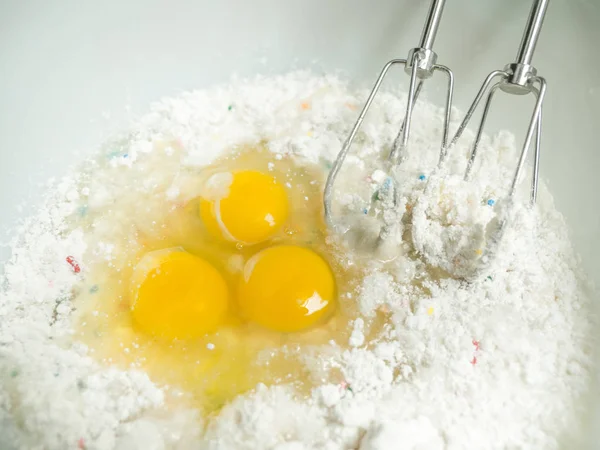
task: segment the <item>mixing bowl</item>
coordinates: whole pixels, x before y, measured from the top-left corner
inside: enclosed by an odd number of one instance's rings
[[[384,62],[393,57],[403,58],[417,42],[429,1],[408,0],[326,0],[281,1],[273,0],[230,0],[217,2],[174,0],[168,2],[139,0],[93,2],[59,1],[2,2],[0,11],[0,243],[7,241],[6,233],[20,217],[34,211],[47,179],[60,176],[109,134],[126,126],[128,120],[147,110],[151,101],[189,89],[227,81],[233,73],[244,76],[310,67],[317,71],[338,71],[358,83],[371,83]],[[600,186],[600,154],[597,150],[597,125],[600,119],[600,60],[594,57],[600,37],[600,2],[589,0],[554,0],[550,5],[534,62],[549,84],[545,108],[541,172],[571,228],[573,240],[591,277],[600,282],[600,212],[594,205]],[[457,79],[455,104],[464,111],[485,75],[513,59],[531,2],[520,0],[487,1],[451,0],[447,3],[436,46],[441,62],[453,68]],[[495,105],[497,125],[523,132],[529,110],[508,99]],[[597,396],[594,416],[582,419],[589,422],[589,448],[600,448],[600,401]],[[8,257],[8,248],[0,246],[0,262]]]

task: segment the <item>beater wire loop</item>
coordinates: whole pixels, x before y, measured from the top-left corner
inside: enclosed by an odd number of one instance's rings
[[[375,83],[373,88],[350,133],[347,139],[344,143],[340,152],[334,161],[326,181],[324,192],[324,211],[326,222],[335,229],[336,225],[333,219],[332,210],[332,204],[333,186],[340,170],[356,136],[375,97],[378,92],[385,77],[389,70],[393,65],[400,64],[406,65],[407,60],[403,59],[395,59],[386,63]]]
[[[464,177],[464,181],[469,181],[472,168],[474,163],[481,138],[483,133],[483,129],[488,116],[492,100],[495,94],[500,86],[500,81],[491,87],[488,94],[475,139],[472,148],[465,172]]]
[[[528,128],[526,137],[516,171],[509,192],[509,196],[513,196],[521,176],[528,151],[535,133],[536,139],[534,161],[533,175],[531,191],[531,203],[534,204],[537,197],[537,189],[540,153],[541,128],[542,106],[546,90],[546,82],[544,78],[540,77],[532,78],[531,92],[536,96],[536,102]],[[539,83],[539,89],[534,89],[534,83]]]
[[[420,57],[418,53],[414,53],[411,63],[411,71],[406,110],[401,131],[394,142],[390,156],[390,160],[394,162],[402,162],[409,138],[412,119],[413,110],[416,99],[417,69],[418,71]],[[420,91],[424,80],[418,82]],[[398,140],[401,143],[398,145]],[[400,140],[397,138],[401,136]]]
[[[445,106],[445,115],[441,149],[440,153],[439,164],[445,157],[447,151],[449,131],[449,127],[451,118],[451,110],[453,97],[454,85],[454,76],[452,72],[448,67],[441,65],[436,65],[433,69],[444,73],[448,78],[448,83],[446,99]]]
[[[411,49],[406,59],[394,59],[385,64],[370,93],[364,106],[333,164],[326,181],[323,198],[325,219],[327,224],[340,232],[333,218],[332,204],[333,188],[341,167],[385,77],[392,66],[402,64],[406,73],[410,75],[410,79],[405,114],[398,133],[393,142],[387,161],[387,169],[390,173],[394,167],[403,161],[409,141],[414,107],[423,87],[424,81],[433,76],[434,72],[441,71],[448,77],[448,87],[445,103],[445,120],[441,145],[439,163],[443,160],[446,152],[454,84],[454,76],[448,67],[436,64],[438,55],[432,49],[437,33],[446,0],[432,0],[427,15],[418,47]],[[398,195],[396,186],[390,186],[394,191],[394,199]],[[382,233],[386,235],[389,224],[385,224]]]
[[[497,70],[492,72],[487,76],[467,112],[463,120],[459,126],[448,148],[449,151],[460,138],[467,127],[476,109],[489,87],[497,77],[507,77],[508,75],[505,71]]]

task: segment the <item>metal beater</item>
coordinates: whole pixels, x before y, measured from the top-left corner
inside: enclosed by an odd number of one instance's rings
[[[537,98],[515,174],[508,194],[509,198],[513,197],[522,173],[528,151],[535,131],[535,150],[532,183],[530,197],[531,204],[535,203],[537,195],[542,122],[542,106],[546,90],[546,80],[542,77],[537,75],[537,70],[531,63],[537,42],[542,26],[549,0],[534,0],[517,54],[515,62],[507,64],[503,70],[492,71],[486,78],[464,118],[450,144],[449,149],[457,142],[468,125],[477,107],[485,94],[489,90],[480,122],[465,173],[465,180],[469,179],[477,153],[478,147],[493,98],[498,89],[509,94],[522,95],[532,94]]]
[[[455,145],[467,127],[477,107],[487,92],[487,97],[465,172],[464,178],[467,182],[470,178],[483,131],[493,98],[498,89],[506,93],[517,95],[525,95],[532,94],[535,98],[535,104],[514,176],[511,182],[507,197],[495,226],[489,234],[487,247],[480,257],[479,270],[474,271],[475,276],[491,262],[504,232],[510,211],[514,203],[514,196],[524,168],[528,152],[535,133],[535,148],[532,181],[530,193],[530,205],[534,205],[537,197],[542,124],[542,106],[546,90],[546,80],[537,74],[537,70],[531,63],[548,5],[550,0],[534,0],[528,18],[519,48],[514,62],[506,65],[503,70],[494,70],[485,79],[448,147],[448,152]],[[442,163],[447,153],[443,152],[441,158]]]
[[[389,69],[395,65],[403,65],[406,73],[410,75],[410,79],[405,117],[388,157],[388,169],[402,162],[404,150],[408,146],[413,109],[425,80],[431,77],[437,70],[447,75],[448,83],[445,107],[445,116],[440,154],[440,162],[445,158],[448,139],[450,115],[454,86],[454,77],[452,71],[447,67],[437,63],[437,55],[432,49],[443,12],[445,0],[433,0],[426,19],[419,46],[410,50],[407,59],[394,59],[385,64],[354,126],[332,166],[327,179],[324,191],[324,206],[325,218],[329,226],[337,228],[332,216],[332,191],[339,171],[350,149],[354,139]],[[381,234],[385,234],[385,224]]]

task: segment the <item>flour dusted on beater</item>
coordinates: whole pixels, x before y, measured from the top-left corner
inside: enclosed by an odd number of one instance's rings
[[[353,91],[336,78],[294,73],[283,76],[241,81],[164,100],[134,126],[128,138],[104,150],[68,179],[53,185],[39,214],[25,223],[13,245],[13,256],[5,270],[0,301],[0,448],[160,449],[173,448],[299,450],[317,448],[336,450],[558,448],[561,442],[575,449],[589,388],[593,342],[588,308],[590,294],[569,241],[566,226],[543,185],[536,210],[517,208],[491,271],[467,285],[461,276],[485,245],[486,228],[497,218],[518,155],[511,134],[482,138],[479,161],[469,185],[461,179],[469,148],[457,144],[449,156],[448,172],[443,178],[432,173],[437,164],[443,109],[422,101],[416,105],[407,156],[398,174],[402,219],[399,250],[392,261],[368,261],[358,287],[345,295],[351,307],[347,342],[333,342],[304,349],[303,361],[316,386],[308,395],[299,395],[291,385],[263,386],[235,398],[213,418],[202,418],[197,411],[171,404],[177,389],[160,386],[138,369],[121,370],[97,362],[87,348],[73,338],[71,317],[77,307],[72,289],[78,279],[85,276],[88,253],[112,263],[119,251],[108,238],[87,249],[84,230],[69,225],[72,214],[93,214],[95,208],[104,208],[128,190],[135,165],[144,164],[148,174],[143,183],[149,195],[171,199],[193,194],[193,187],[177,180],[165,184],[164,169],[174,165],[179,173],[207,164],[231,146],[265,143],[276,158],[296,158],[321,164],[325,173],[344,140],[366,93]],[[335,205],[361,215],[381,182],[376,160],[393,142],[404,110],[405,100],[384,92],[372,109],[336,186]],[[139,201],[97,224],[106,236],[120,225],[119,216],[139,209]],[[358,229],[367,242],[372,231],[366,218]],[[353,264],[365,255],[341,254],[342,263]],[[99,162],[104,158],[121,176],[113,178]],[[89,210],[79,210],[79,199],[86,197]],[[337,373],[338,382],[324,381],[329,373]],[[154,144],[176,140],[178,148]]]

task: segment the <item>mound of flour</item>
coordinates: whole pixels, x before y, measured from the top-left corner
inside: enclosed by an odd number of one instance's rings
[[[50,185],[45,202],[37,215],[23,222],[14,241],[12,259],[6,264],[0,294],[0,448],[7,449],[258,449],[295,450],[312,449],[409,450],[538,448],[576,447],[591,381],[594,342],[589,307],[591,293],[580,271],[565,224],[543,185],[536,209],[517,208],[489,274],[467,283],[451,269],[485,244],[481,231],[498,213],[488,200],[501,200],[517,160],[514,138],[508,133],[482,138],[480,164],[470,185],[462,183],[459,176],[466,163],[469,135],[451,152],[446,180],[432,180],[431,189],[424,189],[437,160],[443,114],[437,106],[421,102],[415,110],[410,148],[398,175],[403,220],[398,255],[391,263],[372,263],[357,291],[348,295],[357,308],[348,342],[324,345],[306,354],[306,365],[315,379],[333,368],[341,373],[343,383],[318,385],[308,397],[301,397],[289,386],[259,386],[234,400],[214,418],[204,419],[192,410],[165,413],[166,392],[139,370],[120,370],[99,364],[72,336],[73,284],[84,274],[88,250],[83,230],[69,226],[67,218],[75,213],[83,196],[91,208],[107,205],[127,187],[127,172],[151,157],[170,159],[170,152],[153,156],[155,141],[176,140],[185,151],[180,168],[205,165],[231,146],[266,142],[276,157],[291,156],[328,166],[339,151],[366,93],[353,91],[335,77],[293,73],[283,76],[253,79],[163,100],[134,125],[110,164],[124,168],[120,180],[83,170]],[[395,138],[404,111],[404,99],[383,92],[363,126],[356,151],[350,156],[337,184],[336,203],[359,214],[369,203],[376,185],[377,161]],[[110,258],[110,245],[98,247]],[[350,252],[342,258],[360,257]],[[153,189],[150,175],[147,190]],[[155,195],[176,195],[167,191]]]

